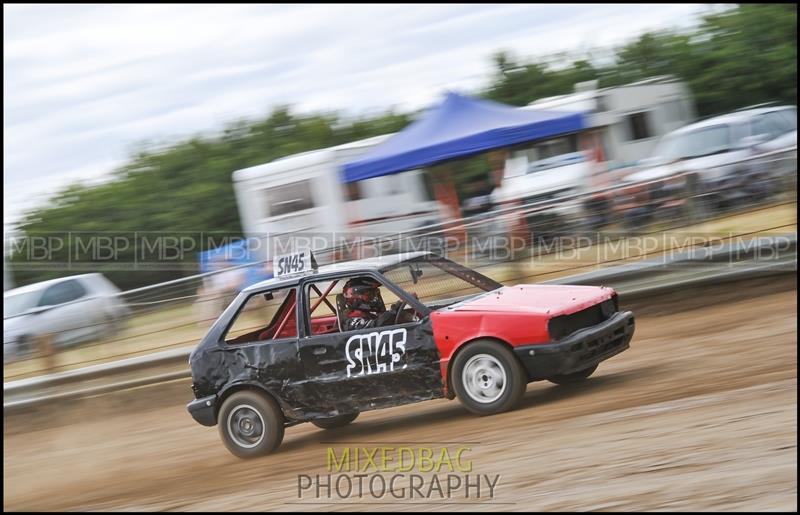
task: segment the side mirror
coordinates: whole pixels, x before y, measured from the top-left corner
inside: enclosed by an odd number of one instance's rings
[[[750,136],[743,138],[740,142],[740,148],[750,148],[755,147],[769,140],[769,134],[759,134],[757,135]]]

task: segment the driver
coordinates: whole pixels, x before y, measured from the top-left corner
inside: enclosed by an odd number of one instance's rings
[[[401,302],[395,303],[387,310],[379,292],[380,283],[369,277],[358,277],[350,280],[344,285],[343,292],[346,307],[345,312],[344,331],[349,331],[374,327],[380,327],[394,324]]]

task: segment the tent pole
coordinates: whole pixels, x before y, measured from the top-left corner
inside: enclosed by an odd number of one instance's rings
[[[436,199],[444,209],[442,215],[445,220],[452,220],[456,222],[446,225],[445,233],[449,237],[454,237],[461,246],[466,240],[466,231],[461,220],[463,218],[457,193],[452,177],[452,172],[448,165],[443,165],[430,170],[434,178],[434,192]]]

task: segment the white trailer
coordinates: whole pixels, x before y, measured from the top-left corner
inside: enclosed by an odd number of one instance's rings
[[[336,242],[344,234],[368,237],[407,232],[441,221],[439,204],[435,199],[426,175],[421,169],[345,184],[340,175],[342,165],[357,158],[392,135],[384,135],[329,148],[289,156],[269,163],[235,171],[232,176],[243,230],[249,241],[261,241],[266,244],[271,237],[294,235],[313,235],[316,239],[336,237]],[[271,259],[267,245],[262,244],[254,251],[259,259]]]
[[[577,84],[575,94],[539,99],[522,109],[581,111],[589,114],[589,128],[601,131],[607,160],[615,161],[617,165],[633,164],[637,161],[651,156],[653,150],[660,137],[695,120],[696,112],[690,90],[685,83],[670,76],[661,76],[621,86],[596,89],[597,81]]]

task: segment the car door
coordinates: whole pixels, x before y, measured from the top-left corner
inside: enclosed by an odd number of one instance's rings
[[[242,304],[230,321],[219,343],[219,347],[211,353],[206,364],[214,389],[227,388],[244,384],[256,384],[268,391],[285,406],[302,414],[310,409],[305,399],[311,397],[304,382],[297,355],[297,317],[296,288],[290,287],[259,292],[249,296]]]
[[[86,289],[76,279],[69,279],[47,287],[41,297],[37,307],[41,309],[35,316],[36,334],[53,334],[53,344],[62,345],[81,341],[94,332],[94,320],[92,310],[87,309],[86,301],[88,298]]]
[[[312,334],[308,314],[312,281],[306,281],[302,289],[304,324],[300,325],[303,333],[299,341],[299,354],[308,380],[317,386],[320,396],[319,402],[321,411],[326,411],[330,415],[402,404],[443,396],[438,352],[434,342],[431,325],[426,308],[398,287],[390,288],[388,282],[377,274],[373,274],[383,285],[421,312],[419,320],[381,327],[342,332],[341,328],[325,334]],[[336,279],[343,282],[354,275],[350,274],[324,280]]]

